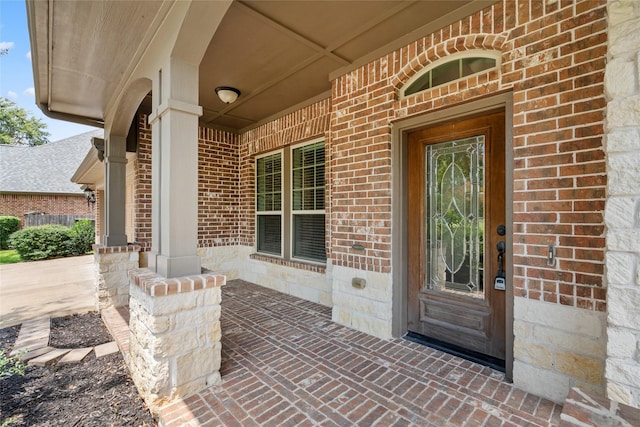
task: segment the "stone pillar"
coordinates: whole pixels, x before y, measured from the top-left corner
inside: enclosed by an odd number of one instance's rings
[[[153,113],[149,118],[152,128],[152,245],[148,260],[149,268],[166,277],[178,277],[200,273],[200,259],[197,254],[198,220],[197,210],[198,186],[198,119],[203,110],[198,104],[198,66],[170,57],[153,80]]]
[[[127,238],[125,232],[126,176],[126,137],[111,135],[106,139],[104,160],[105,168],[105,221],[104,225],[105,231],[103,242],[106,246],[125,246],[127,243]]]
[[[135,245],[125,246],[110,246],[94,245],[94,262],[96,273],[96,279],[95,283],[96,291],[96,308],[100,311],[107,308],[125,306],[129,304],[129,285],[128,270],[139,268],[139,255],[140,247]]]
[[[607,282],[607,312],[608,316],[607,333],[608,339],[605,377],[608,398],[626,404],[640,408],[640,3],[636,0],[608,0],[608,26],[609,48],[605,76],[605,90],[607,98],[606,140],[608,181],[608,194],[605,213],[607,229],[607,251],[606,260]]]
[[[220,313],[221,287],[225,282],[225,276],[209,274],[170,279],[166,279],[147,269],[139,269],[130,271],[130,367],[133,379],[140,393],[151,410],[155,412],[162,406],[174,400],[220,383],[221,343]]]

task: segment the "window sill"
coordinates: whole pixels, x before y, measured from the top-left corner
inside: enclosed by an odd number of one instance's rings
[[[326,266],[317,264],[307,263],[301,261],[295,260],[288,260],[280,258],[273,257],[262,254],[254,253],[250,255],[250,259],[274,264],[282,266],[290,267],[324,274],[326,270]]]

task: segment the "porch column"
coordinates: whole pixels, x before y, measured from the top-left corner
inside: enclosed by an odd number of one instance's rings
[[[105,234],[103,240],[105,246],[127,246],[127,236],[125,235],[126,171],[126,137],[111,135],[106,139],[104,163],[105,171],[105,181],[104,226]]]
[[[197,214],[198,180],[198,119],[203,110],[198,104],[198,66],[175,58],[169,58],[157,72],[153,81],[153,112],[149,119],[152,126],[152,245],[148,260],[149,268],[162,276],[169,278],[200,274],[200,259],[197,254],[197,244],[198,218]]]

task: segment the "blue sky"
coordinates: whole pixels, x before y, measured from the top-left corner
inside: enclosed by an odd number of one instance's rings
[[[47,129],[50,134],[50,141],[55,141],[95,129],[90,127],[53,119],[46,117],[35,104],[33,74],[30,56],[30,43],[26,15],[26,5],[24,0],[0,0],[0,48],[9,48],[9,54],[0,57],[0,96],[7,98],[26,110],[36,117],[40,118],[47,125]]]

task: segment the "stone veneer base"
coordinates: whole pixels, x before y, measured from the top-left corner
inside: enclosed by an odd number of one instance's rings
[[[130,282],[130,367],[133,379],[144,400],[154,414],[162,405],[220,383],[221,345],[220,315],[221,311],[221,287],[227,281],[223,275],[207,274],[167,279],[147,269],[135,269],[129,272]]]
[[[96,307],[98,311],[111,307],[119,307],[129,305],[129,286],[128,271],[139,267],[139,253],[141,248],[137,245],[117,246],[113,246],[93,245],[94,257],[94,262],[96,273],[95,281],[96,299]]]

